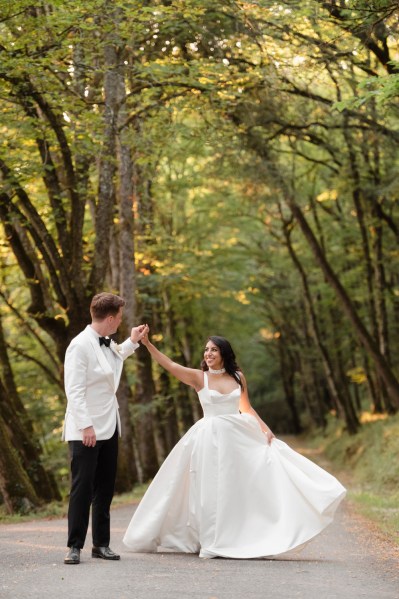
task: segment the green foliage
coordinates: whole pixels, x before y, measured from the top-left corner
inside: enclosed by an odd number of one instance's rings
[[[335,107],[341,111],[350,108],[358,109],[363,105],[372,101],[376,101],[378,105],[383,107],[396,99],[399,92],[399,74],[390,74],[385,76],[371,77],[367,78],[360,82],[358,86],[358,94],[354,97],[343,100],[335,103]],[[391,60],[390,64],[397,70],[399,70],[399,63]]]

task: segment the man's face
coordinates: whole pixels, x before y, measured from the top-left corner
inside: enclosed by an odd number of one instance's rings
[[[121,307],[118,312],[115,316],[111,315],[106,318],[109,330],[108,335],[111,335],[117,332],[119,326],[121,323],[123,315],[123,307]]]

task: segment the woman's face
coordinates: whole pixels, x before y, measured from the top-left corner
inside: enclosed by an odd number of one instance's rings
[[[220,351],[219,347],[209,340],[206,345],[204,352],[204,359],[208,367],[214,369],[214,370],[223,368],[223,362]]]

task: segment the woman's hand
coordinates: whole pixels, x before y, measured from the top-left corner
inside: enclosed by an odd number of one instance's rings
[[[146,330],[144,336],[140,339],[142,345],[148,346],[148,345],[150,342],[148,335],[149,333],[149,328],[147,324],[146,326]]]

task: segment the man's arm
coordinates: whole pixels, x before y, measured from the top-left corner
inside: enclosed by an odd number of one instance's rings
[[[72,414],[78,429],[82,431],[82,436],[83,444],[87,446],[94,446],[96,442],[96,438],[91,418],[88,411],[86,399],[88,355],[78,344],[73,344],[68,347],[65,358],[65,373],[64,377],[65,385],[65,389],[68,401],[68,408]]]

